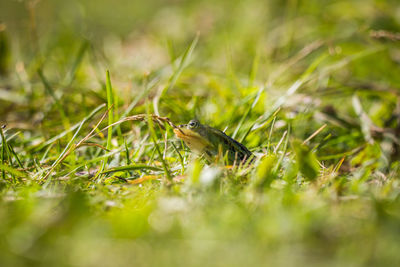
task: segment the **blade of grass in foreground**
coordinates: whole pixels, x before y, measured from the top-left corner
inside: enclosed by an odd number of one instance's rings
[[[125,152],[127,164],[130,165],[131,161],[130,160],[129,151],[126,141],[125,137],[124,139],[124,142]]]
[[[182,175],[185,171],[184,159],[183,158],[179,151],[175,145],[174,142],[171,142],[171,144],[178,155],[181,166],[181,173]]]
[[[11,153],[15,158],[20,168],[23,168],[22,162],[20,160],[18,156],[11,145],[9,144],[8,143],[9,150]]]
[[[77,130],[62,152],[56,160],[51,166],[49,171],[47,173],[43,178],[43,180],[47,178],[49,178],[44,186],[45,189],[47,186],[51,181],[51,174],[54,169],[61,161],[69,150],[69,149],[79,133],[85,121],[83,120],[79,126]]]
[[[12,162],[12,156],[14,156],[20,168],[22,168],[22,164],[18,156],[13,149],[13,147],[8,143],[7,139],[4,134],[3,130],[5,127],[5,125],[0,127],[1,141],[2,146],[1,157],[1,162],[5,167],[6,165],[6,160],[8,157],[8,164],[12,171],[8,171],[11,175],[13,178],[15,183],[15,176],[22,176],[20,175],[15,175],[13,171]],[[3,168],[2,173],[3,179],[5,179],[5,171],[7,171],[7,170]]]
[[[106,76],[106,84],[107,102],[107,106],[109,111],[108,114],[108,133],[107,140],[106,149],[109,150],[111,149],[112,143],[111,145],[113,130],[112,132],[113,116],[113,95],[111,81],[110,77],[110,73],[107,69]],[[96,176],[96,180],[97,178],[99,183],[101,180],[101,175],[108,161],[108,157],[106,157],[103,162],[101,167],[98,172]]]
[[[81,122],[72,126],[71,128],[67,129],[54,137],[45,142],[34,150],[34,151],[38,151],[47,146],[53,143],[62,138],[79,127],[80,126],[82,122]],[[104,108],[105,104],[102,104],[95,109],[87,116],[83,119],[86,121],[88,121],[89,120],[103,108]]]
[[[3,127],[5,126],[0,126],[0,130],[2,143],[1,158],[1,164],[5,166],[6,154],[7,144],[6,139],[3,132]],[[2,176],[4,180],[5,178],[5,171],[6,170],[2,169]]]
[[[82,120],[73,136],[64,149],[53,164],[51,165],[50,169],[47,173],[43,178],[43,180],[47,178],[49,178],[44,186],[45,187],[50,183],[51,179],[50,179],[52,171],[53,171],[56,166],[60,163],[62,159],[64,159],[67,153],[72,145],[74,140],[75,140],[79,133],[81,129],[85,122],[86,122],[94,115],[94,111],[98,112],[100,109],[100,107],[104,107],[104,105],[101,105],[101,106],[95,109],[90,115],[86,117]]]
[[[107,106],[109,110],[108,117],[108,125],[111,125],[113,124],[113,114],[114,116],[113,107],[113,95],[111,82],[110,75],[109,71],[107,70],[106,76],[106,80],[107,100]],[[112,127],[110,126],[108,129],[107,143],[106,147],[109,151],[111,149],[112,129]]]
[[[103,174],[111,173],[120,171],[139,170],[147,170],[162,171],[163,169],[157,167],[145,165],[144,164],[140,164],[138,165],[134,165],[120,166],[105,170],[101,173]]]
[[[286,134],[286,138],[283,149],[281,152],[282,153],[278,160],[278,161],[275,166],[274,171],[276,173],[278,172],[281,165],[286,154],[288,147],[289,140],[291,131],[291,126],[289,123],[287,131],[284,133],[288,133]],[[278,145],[277,148],[279,147]]]

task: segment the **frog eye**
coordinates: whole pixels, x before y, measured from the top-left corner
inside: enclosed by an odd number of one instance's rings
[[[196,128],[199,124],[200,123],[196,120],[191,120],[188,124],[189,127],[192,128]]]

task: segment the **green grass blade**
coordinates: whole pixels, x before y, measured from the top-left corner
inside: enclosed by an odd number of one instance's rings
[[[174,143],[175,142],[171,142],[171,144],[178,155],[182,170],[181,171],[182,175],[185,171],[185,169],[184,160],[181,154]]]
[[[267,154],[269,154],[271,142],[271,139],[275,123],[276,119],[276,116],[275,116],[272,121],[271,127],[270,130],[268,137],[267,152]]]
[[[75,78],[75,75],[77,70],[80,65],[87,50],[89,46],[89,42],[85,40],[81,45],[78,51],[74,61],[70,70],[66,76],[65,82],[65,86],[68,87],[71,85]]]
[[[6,150],[6,140],[3,133],[3,127],[0,127],[0,131],[2,140],[1,159],[1,163],[4,165],[5,164]],[[2,176],[4,180],[5,178],[5,171],[3,168],[2,172]]]
[[[69,133],[77,129],[82,123],[82,121],[78,123],[77,123],[68,129],[55,136],[37,147],[37,148],[34,149],[34,151],[39,151],[45,147],[49,145],[54,143],[59,140],[65,136]],[[94,117],[99,111],[105,107],[105,104],[102,104],[97,107],[87,116],[83,119],[84,122],[88,121]]]
[[[127,165],[130,165],[131,161],[130,158],[129,151],[126,141],[126,139],[124,139],[125,154],[127,163]]]
[[[190,60],[198,41],[200,35],[196,35],[196,36],[184,53],[181,57],[180,62],[178,68],[174,71],[167,84],[161,91],[159,94],[159,97],[155,98],[154,101],[154,106],[155,112],[158,116],[158,105],[159,100],[164,96],[166,92],[172,88],[176,83],[183,70],[188,64]]]
[[[108,129],[107,143],[106,147],[109,151],[111,149],[112,131],[112,125],[114,121],[113,119],[114,113],[113,104],[114,106],[113,97],[113,92],[111,83],[110,74],[108,70],[107,69],[106,77],[106,81],[107,99],[107,108],[109,109],[108,118],[108,125],[110,126]]]
[[[286,138],[283,149],[282,148],[282,153],[278,160],[274,169],[275,174],[276,173],[278,172],[281,165],[287,152],[289,141],[291,131],[291,127],[289,123],[287,131]]]
[[[22,162],[20,160],[18,156],[11,145],[9,144],[8,143],[9,150],[15,158],[20,168],[23,168]]]
[[[8,158],[8,165],[12,166],[11,165],[12,163],[11,161],[12,157],[11,153],[9,149],[9,145],[3,131],[3,128],[5,128],[5,126],[0,126],[1,141],[2,146],[1,157],[1,161],[3,165],[5,165]],[[2,173],[3,179],[5,179],[5,173],[3,168]],[[10,173],[12,174],[11,171]]]
[[[155,78],[148,83],[146,83],[144,90],[137,96],[134,99],[125,110],[123,114],[120,116],[119,120],[126,118],[133,109],[139,102],[141,100],[149,94],[149,93],[155,86],[158,83],[159,79],[157,78]],[[117,129],[118,128],[114,128],[113,131],[113,135]]]
[[[164,169],[156,167],[142,164],[138,164],[140,165],[133,165],[121,166],[108,169],[103,171],[102,174],[107,174],[115,172],[123,171],[142,170],[146,170],[161,171]]]
[[[63,151],[59,154],[58,158],[55,160],[51,166],[50,170],[48,172],[43,178],[44,179],[48,178],[45,187],[51,182],[51,173],[57,165],[58,165],[72,145],[74,141],[80,132],[81,129],[85,122],[86,121],[82,121],[78,128],[68,143],[65,147]]]
[[[0,165],[0,170],[2,170],[2,172],[7,172],[14,176],[20,177],[24,177],[27,176],[23,173],[15,169],[8,165],[6,165],[2,163]]]
[[[258,69],[260,60],[260,56],[259,52],[256,52],[254,59],[252,63],[252,67],[250,72],[249,77],[248,87],[251,88],[252,88],[258,72]]]
[[[46,182],[45,187],[51,182],[51,173],[54,169],[60,162],[66,154],[72,145],[73,142],[79,134],[82,127],[87,121],[87,120],[93,116],[93,112],[88,116],[86,117],[82,120],[74,134],[64,149],[57,158],[55,162],[51,165],[50,169],[47,173],[43,178],[44,179],[48,177],[49,178]],[[101,109],[97,108],[95,110],[97,111]],[[104,105],[100,106],[103,107],[104,107]]]
[[[260,98],[261,94],[264,89],[264,87],[260,87],[260,88],[257,93],[254,97],[254,99],[251,105],[246,111],[239,122],[239,123],[234,132],[232,135],[232,138],[235,139],[239,131],[243,124],[246,120],[250,114],[252,110],[256,105]],[[243,141],[242,139],[241,141]]]
[[[107,150],[111,150],[112,145],[111,140],[112,142],[112,138],[113,130],[112,132],[113,116],[113,94],[111,81],[110,74],[110,73],[107,69],[106,74],[106,86],[107,98],[108,116],[108,131],[106,147]],[[98,176],[101,174],[105,167],[108,162],[108,157],[106,157],[103,162],[96,176],[96,177],[100,183],[101,179],[101,176]]]

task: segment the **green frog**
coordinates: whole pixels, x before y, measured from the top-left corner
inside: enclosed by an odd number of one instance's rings
[[[245,162],[254,158],[254,155],[242,144],[227,135],[223,132],[210,126],[201,124],[198,120],[194,119],[187,124],[177,126],[174,130],[176,136],[184,141],[187,146],[193,151],[205,157],[210,163],[215,156],[223,156],[228,164]]]

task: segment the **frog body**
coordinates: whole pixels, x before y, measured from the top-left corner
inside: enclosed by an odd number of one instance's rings
[[[212,158],[218,155],[226,156],[227,163],[230,164],[244,162],[254,157],[253,155],[244,145],[227,135],[223,132],[210,126],[202,124],[197,120],[193,119],[187,124],[180,125],[174,129],[174,132],[177,137],[183,140],[188,147],[193,151],[204,156],[208,161],[212,161]]]

